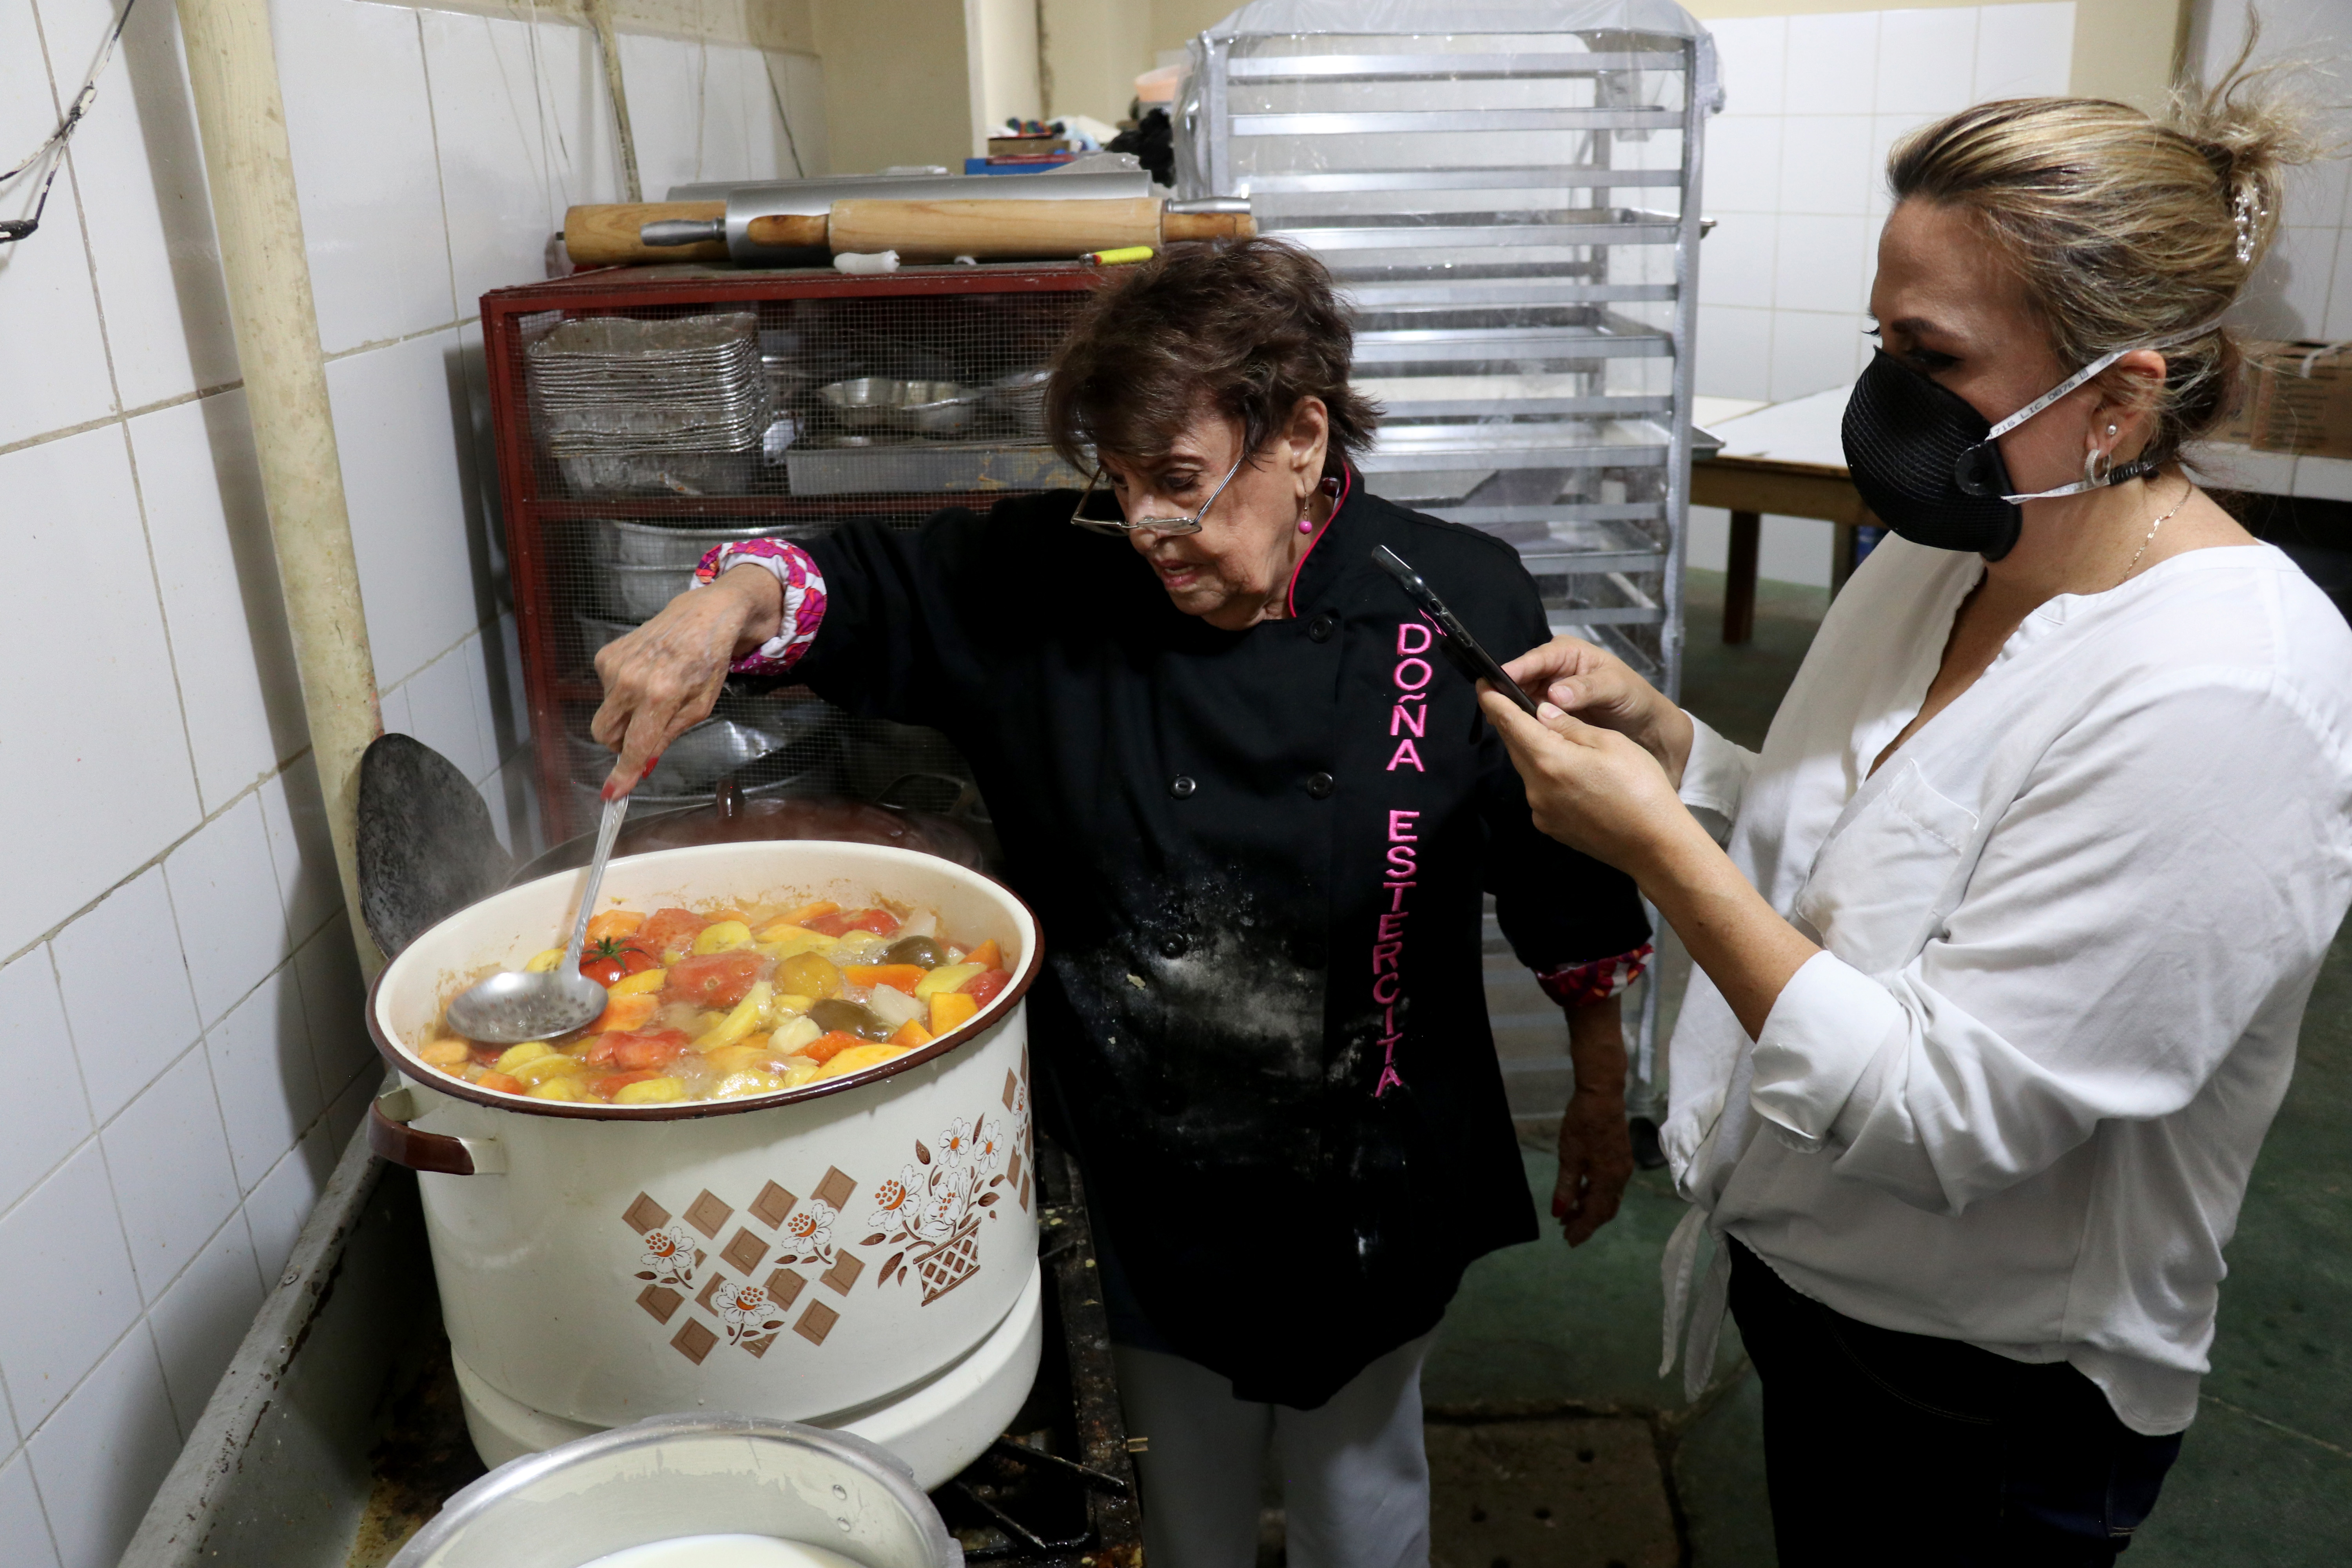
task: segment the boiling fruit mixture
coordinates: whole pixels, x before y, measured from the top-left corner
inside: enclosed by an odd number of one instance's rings
[[[628,1106],[764,1095],[868,1069],[908,1053],[979,1015],[1010,983],[1010,959],[992,938],[967,951],[940,935],[935,916],[816,902],[793,908],[636,910],[614,908],[592,918],[580,969],[608,991],[604,1014],[575,1035],[509,1047],[482,1046],[445,1033],[415,1052],[425,1065],[484,1089],[538,1100]],[[527,967],[544,972],[562,961],[560,948],[539,954]]]

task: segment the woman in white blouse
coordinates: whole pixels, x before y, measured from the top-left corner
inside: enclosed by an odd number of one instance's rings
[[[1823,1563],[2108,1563],[2147,1512],[2195,1409],[2230,1237],[2259,1146],[2287,1085],[2305,999],[2352,894],[2352,632],[2286,556],[2255,541],[2183,475],[2179,451],[2221,418],[2236,357],[2215,321],[2238,294],[2279,219],[2282,168],[2302,147],[2244,80],[2161,123],[2118,104],[2052,99],[1982,105],[1921,130],[1896,149],[1872,307],[1883,344],[1848,407],[1845,445],[1857,486],[1893,531],[1843,590],[1758,755],[1724,742],[1601,650],[1562,637],[1509,667],[1545,703],[1540,724],[1488,693],[1544,831],[1630,872],[1682,937],[1698,966],[1670,1051],[1672,1110],[1663,1140],[1692,1214],[1669,1250],[1670,1320],[1684,1309],[1703,1228],[1724,1239],[1695,1296],[1687,1379],[1705,1377],[1726,1295],[1762,1381],[1769,1487],[1783,1568]]]

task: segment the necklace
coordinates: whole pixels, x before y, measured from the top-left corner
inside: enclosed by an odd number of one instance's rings
[[[2194,484],[2186,484],[2182,497],[2169,509],[2157,518],[2129,563],[2117,585],[2130,578],[2163,525],[2176,514],[2194,492]]]

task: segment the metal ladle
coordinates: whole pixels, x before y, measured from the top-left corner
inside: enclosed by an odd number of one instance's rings
[[[583,1027],[602,1015],[609,1002],[605,987],[580,973],[579,964],[601,881],[630,802],[625,795],[604,801],[593,858],[590,863],[575,923],[560,963],[551,972],[505,972],[488,977],[450,1001],[446,1018],[453,1034],[484,1044],[509,1045],[547,1040]]]

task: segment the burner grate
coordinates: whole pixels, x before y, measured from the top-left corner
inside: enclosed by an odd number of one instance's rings
[[[1036,1154],[1045,1197],[1039,1218],[1047,1242],[1040,1255],[1055,1288],[1047,1295],[1046,1349],[1033,1392],[1004,1438],[932,1496],[971,1562],[1016,1568],[1139,1568],[1143,1557],[1132,1459],[1117,1394],[1108,1336],[1078,1173],[1059,1150],[1041,1142]]]

